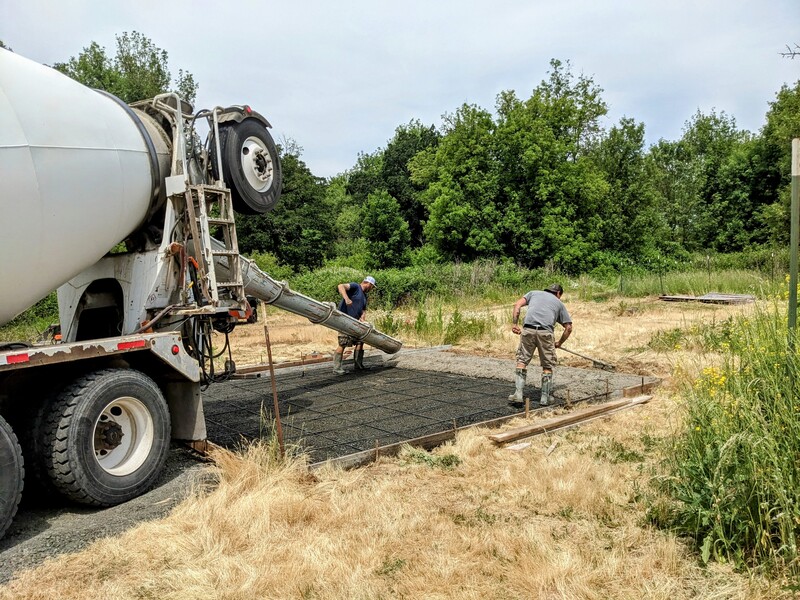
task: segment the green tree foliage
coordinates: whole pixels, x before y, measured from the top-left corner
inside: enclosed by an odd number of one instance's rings
[[[12,48],[11,48],[5,44],[1,39],[0,41],[0,48],[8,50],[13,52]]]
[[[502,240],[505,225],[499,205],[499,166],[494,155],[494,124],[488,112],[473,105],[464,104],[454,114],[446,116],[443,138],[439,144],[420,153],[410,161],[413,182],[426,188],[421,197],[429,212],[429,218],[424,228],[426,238],[446,258],[470,260],[500,255],[503,249]]]
[[[698,111],[686,124],[682,138],[676,142],[661,141],[650,150],[651,174],[659,194],[659,206],[673,236],[686,250],[731,252],[744,249],[755,242],[766,239],[760,217],[762,202],[755,193],[755,163],[758,147],[751,134],[737,129],[733,118],[713,111],[707,115]]]
[[[112,58],[108,56],[105,49],[93,42],[75,57],[70,58],[66,63],[54,63],[53,68],[88,86],[110,92],[126,102],[130,103],[170,91],[172,79],[168,65],[168,52],[159,48],[148,38],[139,32],[133,31],[116,37],[116,55]],[[179,70],[173,90],[190,103],[194,102],[198,86],[191,73]]]
[[[720,219],[727,218],[729,222],[742,224],[742,216],[746,208],[730,202],[721,188],[719,174],[737,146],[744,141],[744,134],[737,130],[734,119],[723,113],[717,114],[713,111],[707,116],[698,111],[688,123],[680,143],[686,160],[695,162],[700,175],[698,210],[696,217],[697,248],[729,249],[717,246],[723,242],[724,238],[718,238]]]
[[[381,172],[382,184],[391,196],[397,200],[403,217],[410,231],[413,246],[419,246],[424,242],[423,227],[427,217],[427,211],[420,197],[423,188],[412,181],[409,166],[410,160],[419,153],[437,145],[441,136],[434,126],[425,126],[418,120],[412,120],[409,124],[398,127],[383,153]]]
[[[499,116],[497,147],[501,163],[502,188],[507,197],[506,218],[517,222],[509,223],[512,233],[508,244],[509,254],[527,266],[540,266],[549,261],[566,270],[582,270],[594,267],[602,247],[602,220],[598,210],[608,192],[608,185],[591,157],[591,152],[599,142],[602,131],[599,119],[607,113],[607,107],[601,96],[602,90],[587,76],[573,77],[568,63],[552,60],[549,77],[535,88],[531,97],[525,101],[518,100],[513,92],[505,92],[498,97],[497,108]]]
[[[240,250],[246,253],[267,252],[276,256],[282,264],[296,269],[320,267],[333,253],[335,211],[326,193],[326,182],[321,178],[315,176],[297,154],[287,154],[283,152],[281,158],[283,181],[281,200],[271,213],[258,215],[236,215],[237,234]]]
[[[733,146],[715,174],[714,192],[708,206],[708,221],[711,225],[706,236],[706,247],[722,252],[732,252],[744,250],[756,243],[768,242],[767,232],[763,229],[760,217],[763,207],[754,191],[754,165],[756,144],[752,137],[745,136]]]
[[[681,145],[677,142],[667,141],[662,139],[650,150],[649,157],[650,176],[659,196],[659,211],[665,220],[669,231],[669,237],[688,250],[697,249],[699,236],[697,231],[700,212],[700,199],[701,179],[700,164],[686,159]]]
[[[800,137],[800,80],[792,86],[783,85],[779,90],[766,115],[766,123],[761,131],[761,135],[753,142],[752,165],[753,172],[752,183],[752,193],[765,239],[778,243],[788,242],[791,174],[791,140],[796,137]]]
[[[595,153],[595,160],[609,186],[608,197],[601,205],[603,249],[610,254],[632,259],[642,255],[651,255],[665,247],[667,227],[664,217],[657,209],[657,195],[648,172],[644,140],[645,128],[643,123],[636,123],[632,118],[622,118],[617,126],[612,127],[599,144]]]
[[[424,187],[412,180],[409,165],[410,160],[419,153],[437,145],[440,135],[434,126],[423,126],[419,120],[413,120],[406,125],[399,126],[385,149],[378,149],[373,154],[361,153],[354,168],[345,174],[347,201],[339,203],[348,223],[352,223],[354,214],[361,214],[361,210],[370,195],[381,192],[388,192],[398,203],[403,220],[407,223],[411,236],[410,242],[413,248],[424,244],[423,226],[427,218],[427,209],[420,197]],[[340,235],[347,231],[340,228]]]
[[[371,193],[381,190],[386,190],[382,177],[383,167],[383,152],[379,150],[371,154],[364,153],[358,154],[357,163],[353,169],[347,173],[346,193],[353,197],[355,203],[360,207]]]
[[[508,256],[527,266],[540,266],[550,261],[567,270],[590,268],[603,257],[603,223],[600,208],[610,189],[592,155],[603,134],[599,119],[608,112],[599,88],[587,76],[573,77],[567,65],[554,59],[548,79],[537,85],[528,101],[519,100],[513,92],[503,92],[497,99],[497,123],[488,112],[475,106],[464,105],[453,115],[446,118],[443,136],[438,145],[420,152],[410,163],[413,182],[426,187],[421,197],[430,211],[424,231],[427,239],[444,257],[470,260],[487,257]]]
[[[362,228],[363,236],[368,244],[369,262],[367,266],[370,270],[408,266],[410,259],[410,249],[409,244],[411,237],[409,225],[402,216],[400,205],[388,192],[381,191],[370,194],[362,210]]]

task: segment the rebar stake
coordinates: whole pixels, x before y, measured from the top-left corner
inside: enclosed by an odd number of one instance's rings
[[[525,400],[525,417],[527,420],[530,416],[530,399],[526,397]]]
[[[271,345],[268,327],[265,323],[264,328],[268,357],[268,362],[269,366],[275,418],[281,458],[285,457],[285,448],[279,409],[279,406],[273,361],[271,350]]]

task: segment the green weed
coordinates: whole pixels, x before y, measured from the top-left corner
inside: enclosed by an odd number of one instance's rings
[[[380,576],[392,576],[403,568],[407,563],[406,559],[394,558],[386,558],[378,569],[376,569],[375,573]]]
[[[626,462],[641,462],[645,460],[643,454],[627,447],[618,441],[611,439],[605,447],[597,449],[594,457],[604,459],[614,464]]]
[[[687,414],[684,425],[667,450],[664,465],[667,476],[660,480],[662,488],[673,500],[673,505],[654,504],[650,511],[656,521],[694,539],[704,561],[731,562],[740,567],[761,565],[785,567],[795,575],[799,571],[797,545],[800,527],[800,365],[796,352],[790,351],[784,311],[776,305],[754,317],[737,319],[725,325],[725,341],[719,342],[724,362],[718,367],[706,367],[696,380],[684,382]]]
[[[451,469],[461,464],[461,459],[457,456],[453,454],[432,454],[422,449],[405,446],[402,455],[403,460],[408,464],[421,464],[433,468]]]
[[[464,338],[473,339],[481,339],[488,331],[493,330],[496,325],[496,319],[493,317],[482,318],[478,317],[473,317],[465,318],[460,311],[456,308],[448,324],[444,333],[443,344],[454,344]]]

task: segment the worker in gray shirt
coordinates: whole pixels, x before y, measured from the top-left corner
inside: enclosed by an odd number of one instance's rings
[[[572,331],[572,320],[565,306],[561,301],[564,289],[558,284],[554,284],[542,291],[530,291],[517,301],[513,308],[512,332],[521,336],[516,354],[515,393],[509,396],[509,402],[514,405],[520,405],[524,403],[523,393],[527,372],[527,367],[531,360],[535,351],[538,351],[542,369],[540,405],[545,406],[552,401],[553,368],[557,363],[555,349],[560,347],[568,338]],[[556,323],[563,325],[563,331],[559,340],[554,342],[554,328]],[[522,327],[519,326],[520,310],[528,305]]]

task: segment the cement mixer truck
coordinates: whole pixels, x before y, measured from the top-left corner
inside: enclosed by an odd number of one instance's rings
[[[172,440],[201,441],[206,439],[201,390],[231,373],[233,360],[215,370],[213,334],[226,335],[250,315],[248,295],[359,339],[390,354],[398,351],[402,343],[336,310],[334,305],[296,293],[239,254],[233,213],[255,214],[270,211],[279,200],[282,176],[278,153],[264,116],[244,105],[196,111],[175,94],[165,94],[128,105],[108,93],[90,89],[47,67],[0,48],[0,326],[57,289],[61,342],[53,344],[0,343],[0,537],[11,524],[22,494],[59,494],[84,505],[107,506],[133,499],[156,484]]]

